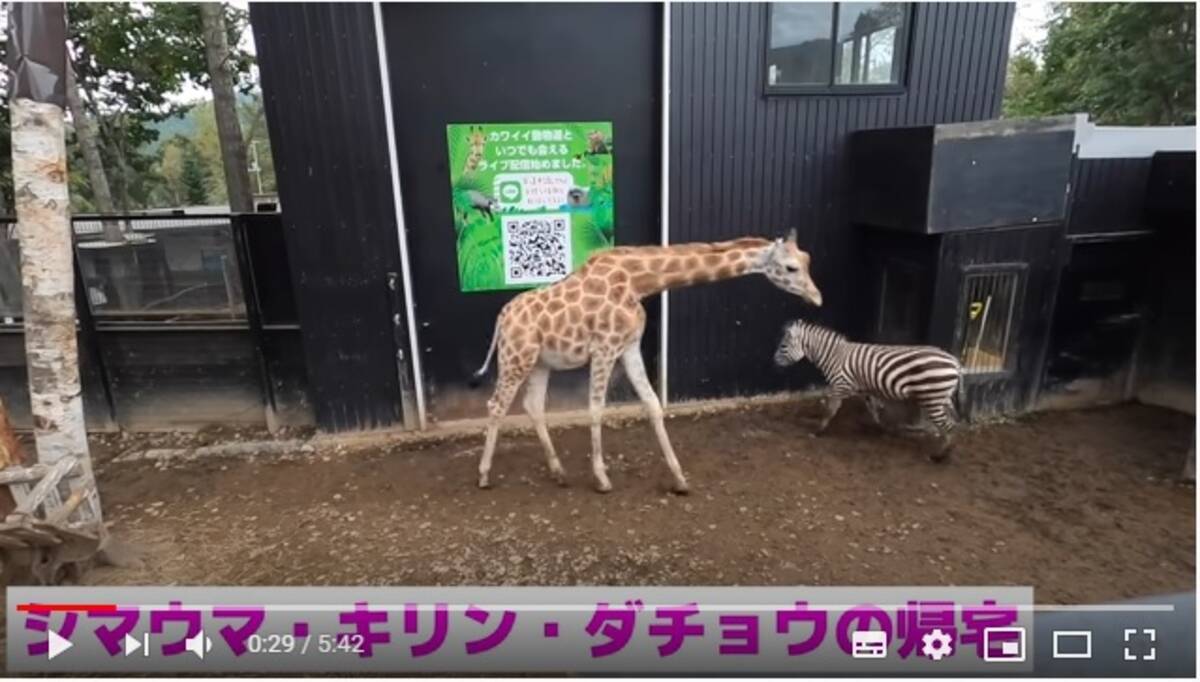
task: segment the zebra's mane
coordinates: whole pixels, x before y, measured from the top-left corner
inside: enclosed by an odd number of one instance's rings
[[[848,338],[844,335],[834,330],[816,323],[801,319],[797,319],[791,323],[790,328],[795,332],[806,337],[816,339],[832,339],[844,343],[848,342]]]

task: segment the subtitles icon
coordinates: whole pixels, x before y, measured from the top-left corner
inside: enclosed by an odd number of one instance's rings
[[[879,659],[886,658],[887,652],[887,633],[883,631],[865,630],[852,632],[852,657],[856,659]]]
[[[997,627],[995,628],[985,628],[983,632],[984,656],[984,662],[1022,662],[1026,660],[1025,627]]]

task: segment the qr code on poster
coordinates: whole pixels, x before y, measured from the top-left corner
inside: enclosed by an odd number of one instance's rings
[[[566,277],[571,271],[572,266],[570,216],[564,213],[533,215],[503,216],[501,220],[506,284],[515,285],[551,283]]]

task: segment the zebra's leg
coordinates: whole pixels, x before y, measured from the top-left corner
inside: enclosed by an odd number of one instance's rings
[[[890,430],[888,426],[884,424],[881,413],[882,405],[880,400],[875,395],[867,395],[865,398],[866,407],[874,425],[882,430],[886,431]]]
[[[952,434],[955,424],[952,414],[952,409],[947,401],[939,400],[940,401],[924,402],[920,403],[922,413],[932,423],[936,430],[936,438],[937,442],[936,449],[930,455],[930,459],[935,462],[945,461],[950,455],[953,443]]]
[[[821,436],[826,430],[833,419],[839,411],[842,404],[847,395],[844,391],[834,388],[827,396],[824,402],[825,413],[817,427],[811,435],[815,437]]]

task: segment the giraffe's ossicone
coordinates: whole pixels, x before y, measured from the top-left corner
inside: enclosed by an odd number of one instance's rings
[[[611,373],[618,359],[647,410],[678,492],[687,492],[688,484],[665,430],[661,405],[648,379],[640,349],[640,341],[645,328],[646,312],[640,300],[663,290],[760,273],[778,287],[819,306],[823,298],[810,275],[810,256],[798,248],[794,231],[785,239],[745,238],[731,241],[660,246],[618,247],[598,253],[572,274],[549,287],[523,292],[505,305],[499,314],[488,354],[476,377],[485,375],[493,354],[497,356],[499,372],[494,392],[488,403],[489,417],[479,471],[479,487],[487,488],[500,423],[522,383],[527,383],[524,404],[543,446],[551,473],[561,485],[567,482],[547,429],[544,405],[550,371],[590,366],[589,414],[591,419],[592,469],[600,492],[611,490],[601,450],[601,419]]]

